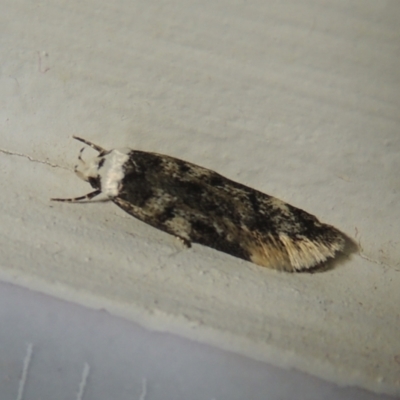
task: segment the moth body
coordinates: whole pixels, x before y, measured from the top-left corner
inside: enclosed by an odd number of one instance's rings
[[[179,238],[189,247],[192,242],[198,243],[269,268],[293,272],[308,270],[322,263],[344,249],[345,243],[344,235],[334,227],[322,223],[313,215],[273,197],[224,177],[216,172],[182,160],[165,155],[124,148],[120,149],[106,150],[83,139],[75,137],[79,141],[83,142],[99,152],[98,156],[86,163],[79,154],[79,163],[74,170],[80,178],[90,183],[95,190],[87,195],[75,198],[52,200],[76,202],[90,199],[102,193],[126,212],[140,220]]]

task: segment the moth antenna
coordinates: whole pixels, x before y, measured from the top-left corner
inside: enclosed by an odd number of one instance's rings
[[[97,196],[101,194],[101,190],[96,190],[83,196],[81,196],[73,198],[52,198],[51,201],[66,202],[71,202],[75,203],[76,202],[80,202],[86,200],[90,200]]]
[[[100,146],[93,143],[85,139],[78,137],[74,135],[73,138],[89,146],[100,153],[105,152],[106,152],[106,150]]]

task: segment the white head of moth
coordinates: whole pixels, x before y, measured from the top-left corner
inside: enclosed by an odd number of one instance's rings
[[[79,178],[91,184],[95,190],[83,196],[72,198],[53,198],[52,201],[78,202],[92,199],[102,193],[111,199],[118,195],[121,182],[124,177],[124,165],[129,159],[129,154],[132,150],[128,148],[122,148],[118,149],[106,150],[97,145],[79,137],[73,136],[73,138],[91,147],[99,153],[97,157],[92,158],[89,162],[85,162],[81,156],[84,148],[81,149],[78,158],[78,163],[73,170]]]

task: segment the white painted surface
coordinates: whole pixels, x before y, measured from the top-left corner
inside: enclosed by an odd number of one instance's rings
[[[316,1],[205,2],[187,1],[113,2],[3,1],[0,17],[0,127],[0,171],[2,179],[0,225],[0,279],[126,317],[154,329],[173,332],[284,367],[293,367],[341,384],[356,385],[383,393],[400,393],[400,201],[399,67],[400,5],[395,1]],[[75,133],[108,148],[125,146],[177,156],[212,169],[311,212],[359,241],[363,252],[339,263],[334,270],[314,275],[278,274],[200,246],[184,251],[170,237],[136,221],[111,204],[50,204],[49,197],[71,197],[87,193],[91,189],[71,172],[80,146],[71,139]]]

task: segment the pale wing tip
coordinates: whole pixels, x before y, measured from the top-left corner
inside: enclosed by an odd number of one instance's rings
[[[280,234],[276,237],[271,237],[267,242],[263,242],[251,247],[250,252],[251,261],[259,265],[278,270],[289,272],[313,271],[324,265],[328,260],[336,257],[338,253],[344,252],[349,239],[339,231],[332,227],[328,235],[317,236],[313,239],[303,236],[294,238],[284,234]]]
[[[302,237],[294,239],[282,234],[279,236],[280,240],[284,245],[288,255],[292,269],[295,271],[309,270],[323,263],[329,259],[335,257],[335,254],[343,250],[345,245],[345,241],[343,237],[337,235],[333,238],[326,239],[322,236],[311,239],[307,237]]]

